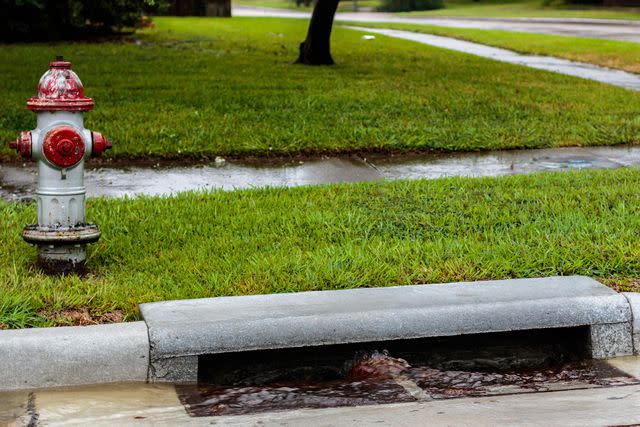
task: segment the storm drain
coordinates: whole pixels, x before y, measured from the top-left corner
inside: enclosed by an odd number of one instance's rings
[[[343,354],[342,360],[355,357],[354,350],[388,350],[392,357],[405,358],[391,343],[427,339],[453,340],[465,348],[471,348],[471,342],[488,340],[497,333],[507,342],[506,336],[523,336],[530,340],[540,330],[560,331],[566,328],[578,330],[574,346],[593,360],[633,354],[632,309],[626,297],[587,277],[574,276],[478,282],[458,283],[230,297],[140,304],[140,312],[148,327],[150,347],[149,380],[158,382],[191,383],[203,378],[207,359],[214,365],[221,366],[247,353],[276,351],[280,354],[295,354],[290,359],[301,358],[305,352],[332,354],[341,349],[351,349],[351,353]],[[262,363],[262,353],[255,353],[244,365],[246,370],[256,363]]]

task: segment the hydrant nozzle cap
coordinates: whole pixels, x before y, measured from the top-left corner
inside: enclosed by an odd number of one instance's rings
[[[84,95],[84,89],[82,83],[77,75],[71,68],[71,63],[60,56],[50,63],[50,69],[44,73],[39,82],[38,86],[37,95],[31,98],[27,102],[27,107],[33,111],[87,111],[93,109],[94,103],[92,99]]]
[[[51,61],[49,64],[50,68],[52,68],[71,69],[71,62],[67,61],[64,60],[62,56],[57,56],[55,60]]]

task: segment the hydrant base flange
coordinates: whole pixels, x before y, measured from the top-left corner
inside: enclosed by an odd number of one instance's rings
[[[53,228],[30,225],[26,226],[22,233],[23,238],[27,243],[38,245],[38,264],[43,271],[49,274],[80,274],[85,271],[86,253],[86,245],[98,241],[101,233],[95,224],[87,224],[82,226]]]
[[[41,245],[56,245],[85,244],[94,243],[99,240],[101,233],[96,225],[90,223],[83,226],[50,228],[39,226],[34,224],[26,226],[22,233],[22,237],[27,243]]]

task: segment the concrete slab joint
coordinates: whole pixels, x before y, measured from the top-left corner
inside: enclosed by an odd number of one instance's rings
[[[633,348],[635,355],[640,355],[640,293],[634,293],[628,292],[623,294],[628,301],[632,314],[632,326]]]
[[[631,309],[626,297],[587,277],[572,276],[526,279],[424,285],[231,297],[149,303],[140,305],[140,313],[148,325],[150,344],[150,381],[196,381],[198,355],[258,350],[432,337],[551,328],[590,326],[592,357],[599,358],[627,355],[633,352]]]

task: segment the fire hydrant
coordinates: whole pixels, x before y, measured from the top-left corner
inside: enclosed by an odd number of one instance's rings
[[[38,182],[36,191],[37,205],[37,224],[26,226],[22,233],[23,240],[38,247],[38,262],[47,273],[60,273],[81,272],[84,268],[86,257],[86,245],[97,241],[101,235],[97,226],[85,221],[84,161],[90,157],[99,155],[112,145],[100,133],[87,130],[83,125],[83,113],[94,108],[93,100],[85,96],[83,86],[77,75],[71,68],[71,63],[57,56],[39,81],[37,95],[27,100],[27,107],[37,114],[37,126],[35,130],[21,132],[16,141],[10,143],[10,147],[15,149],[26,159],[32,159],[38,162]]]

